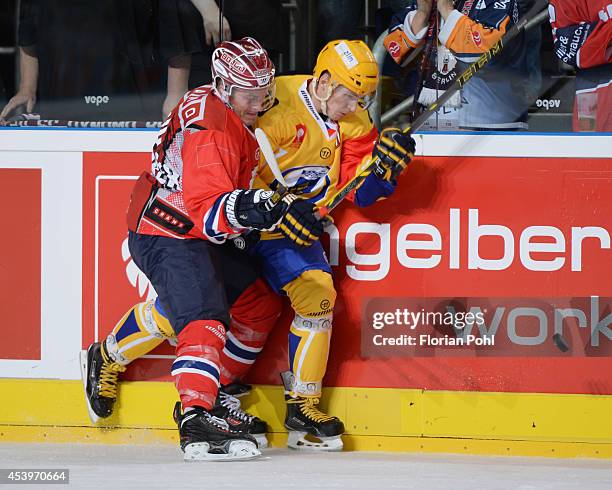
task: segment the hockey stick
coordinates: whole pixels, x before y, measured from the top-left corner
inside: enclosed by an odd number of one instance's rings
[[[278,184],[274,194],[271,198],[270,201],[275,204],[287,194],[289,190],[289,186],[283,176],[269,140],[265,132],[260,128],[256,128],[254,132],[256,139],[270,169]],[[319,209],[318,213],[319,219],[324,220],[326,217],[327,213],[323,212]]]
[[[270,206],[276,205],[288,192],[289,187],[283,176],[274,153],[273,149],[265,132],[260,128],[256,128],[254,132],[257,142],[272,173],[278,184],[273,194],[268,201]]]
[[[276,159],[273,149],[265,132],[260,128],[256,128],[254,132],[255,133],[255,137],[267,163],[274,177],[280,186],[284,187],[285,193],[289,186],[288,186],[286,182]],[[284,192],[279,191],[279,193],[284,194]]]
[[[418,107],[418,100],[419,96],[422,91],[424,82],[425,74],[429,69],[430,59],[434,46],[437,42],[437,33],[438,29],[437,22],[437,0],[432,1],[432,7],[428,21],[428,26],[426,36],[425,47],[423,51],[417,82],[415,86],[415,91],[412,104],[410,110],[412,114],[416,114]]]
[[[255,136],[257,141],[269,167],[280,186],[284,187],[285,192],[289,190],[289,186],[286,181],[285,181],[268,138],[265,132],[259,128],[255,128]],[[324,179],[320,178],[318,182],[310,189],[310,193],[322,187]]]
[[[462,89],[476,73],[482,69],[487,63],[501,52],[504,46],[522,32],[530,21],[546,9],[548,4],[548,0],[539,0],[500,40],[467,68],[439,98],[428,107],[409,125],[402,129],[403,133],[412,134],[422,126],[429,118],[434,113],[458,91]],[[321,215],[325,215],[335,208],[345,199],[347,195],[359,186],[379,162],[379,157],[374,157],[361,167],[363,168],[335,194],[331,197],[326,206],[320,208]]]

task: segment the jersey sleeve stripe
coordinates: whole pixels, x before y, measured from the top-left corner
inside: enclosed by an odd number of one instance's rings
[[[457,10],[453,10],[448,16],[441,29],[438,36],[440,42],[446,45],[450,36],[457,25],[458,21],[464,16]]]
[[[229,193],[225,193],[218,198],[210,209],[205,213],[203,221],[203,231],[205,236],[210,240],[214,242],[221,243],[224,241],[227,234],[232,232],[232,230],[222,230],[219,223],[224,223],[225,220],[223,212],[224,206]]]

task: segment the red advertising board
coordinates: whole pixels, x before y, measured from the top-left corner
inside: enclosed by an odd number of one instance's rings
[[[142,153],[84,153],[83,165],[83,349],[93,341],[103,339],[131,306],[147,299],[149,293],[147,280],[137,269],[131,260],[127,248],[127,230],[125,217],[131,191],[135,178],[150,165],[150,155]],[[164,357],[144,359],[133,364],[125,379],[154,379],[158,376],[167,376],[171,362]],[[170,344],[165,343],[150,354],[154,356],[170,356],[174,351]]]
[[[9,213],[4,215],[4,229],[0,243],[0,289],[2,326],[0,328],[0,359],[13,359],[36,360],[41,358],[41,222],[42,181],[40,169],[26,168],[14,169],[0,169],[0,180],[5,183],[2,194],[3,201],[8,204]]]
[[[611,259],[612,201],[608,198],[612,175],[610,159],[476,158],[438,157],[415,160],[401,179],[395,196],[368,209],[358,209],[344,203],[336,212],[337,239],[326,241],[339,295],[336,309],[326,386],[363,386],[461,390],[576,393],[612,393],[611,363],[606,356],[587,357],[584,349],[545,356],[447,356],[444,350],[436,351],[429,357],[366,357],[361,346],[364,305],[373,298],[565,298],[612,297],[612,287],[609,280]],[[150,164],[148,154],[88,153],[84,155],[83,211],[84,231],[83,266],[83,345],[103,337],[132,304],[145,300],[147,292],[125,253],[125,211],[133,178]],[[286,334],[291,313],[287,310],[249,376],[251,382],[279,384],[278,372],[286,369]],[[165,343],[149,358],[128,369],[130,379],[167,379],[172,348]],[[607,327],[605,310],[598,335],[600,352],[611,352],[612,332]],[[573,338],[572,328],[583,328],[566,324],[566,334]]]

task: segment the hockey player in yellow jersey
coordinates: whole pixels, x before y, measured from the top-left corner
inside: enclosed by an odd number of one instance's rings
[[[318,238],[322,234],[325,221],[317,217],[317,207],[321,207],[375,155],[381,160],[358,189],[347,197],[358,206],[367,206],[393,193],[399,173],[405,168],[414,152],[414,140],[396,128],[384,129],[379,136],[365,108],[368,98],[374,95],[378,82],[378,67],[370,50],[363,41],[337,40],[327,44],[319,54],[313,75],[282,76],[276,78],[276,98],[274,106],[258,119],[258,125],[266,134],[273,148],[281,171],[291,193],[307,199],[312,205],[295,225],[294,236],[290,231],[263,233],[253,250],[261,263],[264,275],[274,290],[288,296],[295,313],[289,332],[289,371],[282,375],[286,393],[287,411],[285,425],[289,431],[288,446],[296,449],[341,450],[344,427],[340,420],[317,409],[327,364],[336,294],[330,268]],[[277,183],[263,157],[253,187],[274,189]]]

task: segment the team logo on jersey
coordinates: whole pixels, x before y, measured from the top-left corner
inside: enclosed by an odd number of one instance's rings
[[[476,46],[481,46],[482,42],[481,36],[479,32],[477,31],[472,31],[472,37],[474,42]]]
[[[399,56],[400,52],[400,44],[395,41],[393,41],[389,43],[388,50],[391,55],[393,58],[397,58]]]
[[[257,148],[254,155],[256,163],[257,162],[259,162],[260,158],[260,150],[261,149]]]
[[[205,323],[204,328],[208,330],[220,339],[224,341],[226,340],[225,337],[225,329],[222,324],[218,323],[219,324],[211,324],[206,324]]]
[[[293,146],[300,146],[304,140],[306,135],[307,130],[305,125],[301,124],[298,124],[295,126],[296,134],[291,144]]]
[[[320,156],[322,159],[326,159],[330,157],[332,152],[328,147],[322,147],[320,151]]]
[[[246,248],[246,240],[241,236],[235,237],[232,241],[235,247],[240,250],[245,250]]]
[[[302,167],[293,168],[287,171],[284,175],[286,181],[293,193],[302,195],[307,194],[318,193],[329,184],[329,177],[326,177],[330,167],[321,166],[317,166],[313,164]],[[310,195],[309,198],[314,196]]]

